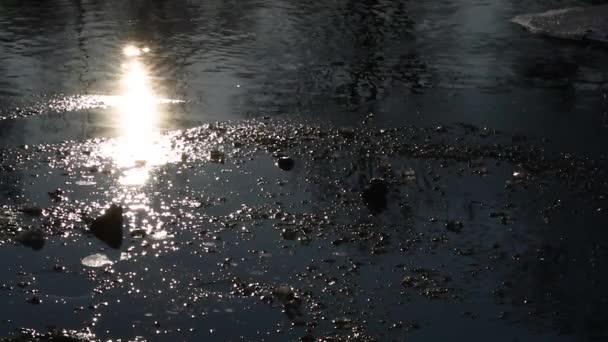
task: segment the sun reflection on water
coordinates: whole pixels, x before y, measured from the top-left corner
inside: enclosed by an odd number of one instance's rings
[[[171,158],[171,148],[166,138],[164,140],[159,128],[163,113],[159,106],[160,98],[155,92],[149,73],[141,57],[145,53],[150,51],[146,48],[142,49],[129,45],[123,49],[125,60],[121,66],[122,72],[120,92],[115,108],[119,136],[107,145],[105,149],[105,154],[113,159],[121,174],[119,181],[122,186],[137,186],[145,184],[150,176],[151,168],[169,162]]]

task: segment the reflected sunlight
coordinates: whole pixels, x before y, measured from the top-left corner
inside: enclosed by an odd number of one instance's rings
[[[121,185],[143,185],[148,180],[151,167],[160,165],[168,162],[170,149],[167,142],[163,140],[159,128],[161,113],[158,104],[161,103],[154,91],[145,65],[140,58],[141,50],[134,46],[129,45],[123,49],[123,53],[126,57],[126,61],[122,65],[121,94],[116,104],[118,126],[120,136],[107,146],[105,154],[114,160],[121,173],[120,181]]]
[[[123,54],[129,57],[139,56],[141,54],[141,50],[135,46],[131,45],[128,45],[123,48]]]

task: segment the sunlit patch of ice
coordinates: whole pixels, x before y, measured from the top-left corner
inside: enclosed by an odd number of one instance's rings
[[[95,268],[102,267],[108,265],[112,265],[113,263],[106,255],[101,253],[97,253],[86,257],[81,260],[82,265]]]
[[[151,235],[151,239],[156,240],[166,240],[174,237],[174,236],[170,234],[165,230],[160,230]]]
[[[48,104],[48,108],[53,111],[62,112],[91,109],[115,107],[122,105],[127,100],[125,96],[119,95],[74,95],[72,96],[65,96],[53,99]],[[181,100],[161,98],[154,98],[153,100],[155,104],[176,104],[186,102]]]
[[[95,181],[87,180],[78,180],[80,181],[76,181],[75,184],[81,186],[89,186],[96,185],[96,183]]]
[[[512,19],[513,22],[522,26],[533,33],[559,38],[586,41],[592,41],[600,43],[608,43],[608,20],[605,19],[608,15],[608,5],[598,5],[586,7],[576,7],[552,10],[541,13],[519,15]]]

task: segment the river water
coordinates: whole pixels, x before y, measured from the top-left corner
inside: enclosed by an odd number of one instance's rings
[[[16,106],[25,108],[25,114],[48,111],[44,106],[28,112],[27,106],[59,99],[58,110],[78,102],[74,97],[85,95],[113,95],[118,93],[124,60],[122,50],[126,44],[149,47],[150,52],[142,58],[157,91],[168,98],[188,101],[177,107],[164,120],[169,127],[188,127],[209,121],[280,115],[301,116],[319,121],[356,122],[371,112],[388,125],[413,123],[427,126],[463,122],[519,133],[553,138],[568,149],[593,149],[601,144],[608,121],[607,115],[605,50],[543,39],[528,34],[508,20],[518,14],[583,4],[579,1],[488,1],[394,1],[347,1],[298,3],[290,1],[171,1],[90,2],[86,1],[4,2],[0,11],[1,67],[0,95],[3,115],[10,115]],[[73,110],[60,116],[40,117],[2,123],[2,142],[11,144],[61,141],[74,138],[81,139],[111,133],[96,114],[86,110]],[[24,139],[23,131],[35,132]],[[585,136],[585,145],[579,143],[581,134]]]
[[[321,1],[260,0],[188,1],[9,0],[0,2],[0,146],[2,150],[1,201],[8,221],[40,229],[47,235],[45,248],[37,252],[17,245],[8,233],[0,247],[0,256],[7,260],[0,282],[10,289],[0,295],[8,303],[0,316],[0,335],[11,335],[19,326],[44,331],[50,326],[94,333],[102,339],[193,340],[294,340],[311,337],[319,338],[442,341],[446,338],[509,341],[603,340],[608,332],[600,323],[607,317],[600,265],[608,264],[603,230],[605,194],[587,182],[604,174],[592,163],[604,160],[608,137],[608,48],[533,36],[509,21],[519,14],[593,3],[584,1],[452,0],[435,1],[343,0]],[[359,190],[370,177],[393,173],[415,181],[393,180],[403,201],[380,216],[364,216],[348,195]],[[94,240],[86,230],[87,216],[99,215],[110,201],[125,205],[129,241],[117,252]],[[438,155],[446,145],[462,141],[472,147],[485,140],[487,151],[446,165]],[[435,142],[428,155],[415,150],[393,159],[389,173],[384,156],[417,143],[413,135]],[[525,155],[494,143],[529,141],[544,151]],[[79,261],[100,251],[115,263],[105,268],[88,268]],[[272,164],[281,153],[297,155],[295,171],[286,173]],[[556,177],[546,181],[540,173],[530,179],[531,185],[505,195],[505,190],[533,170]],[[16,210],[24,205],[43,207],[42,217],[25,217]],[[591,204],[578,202],[568,186],[588,189]],[[376,130],[406,126],[402,136],[376,137]],[[554,155],[562,156],[535,169],[533,165]],[[453,220],[465,220],[464,233],[455,236],[459,226]],[[473,170],[466,180],[457,180],[464,168]],[[361,233],[371,227],[385,227],[385,232]],[[549,213],[555,213],[554,226],[547,228]],[[497,208],[512,210],[513,220]],[[40,305],[32,304],[32,296],[43,299]],[[318,160],[332,160],[322,168]]]

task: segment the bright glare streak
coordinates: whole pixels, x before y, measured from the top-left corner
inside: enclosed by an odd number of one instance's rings
[[[159,111],[158,106],[159,100],[154,92],[150,83],[148,73],[144,64],[137,58],[130,58],[122,64],[123,74],[121,81],[121,96],[117,98],[117,109],[120,137],[111,144],[105,148],[105,153],[114,160],[121,173],[120,183],[124,185],[142,185],[147,181],[151,167],[162,165],[168,161],[170,148],[168,141],[163,140],[158,127],[159,123]],[[139,55],[139,49],[133,46],[126,46],[123,51],[126,56],[133,57]]]
[[[141,50],[135,46],[131,45],[128,45],[123,48],[123,54],[128,57],[133,57],[138,56],[141,54]]]
[[[127,66],[122,82],[124,91],[122,102],[119,108],[122,137],[118,152],[115,156],[115,161],[119,167],[126,168],[121,181],[126,185],[137,185],[145,183],[148,177],[150,164],[157,162],[158,151],[155,151],[160,137],[157,128],[158,121],[156,99],[148,82],[147,72],[140,61],[131,61]]]

